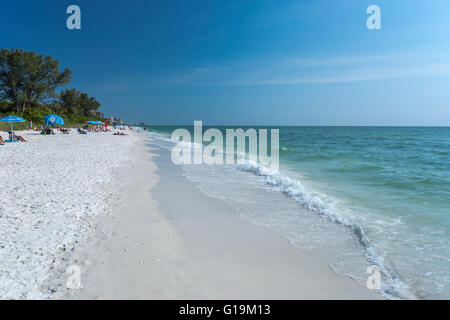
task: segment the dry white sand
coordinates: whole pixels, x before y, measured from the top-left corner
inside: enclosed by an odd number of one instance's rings
[[[382,297],[348,278],[337,275],[325,264],[315,259],[308,251],[293,247],[287,241],[265,227],[252,224],[240,218],[237,212],[225,202],[207,197],[190,182],[182,176],[180,168],[176,168],[154,147],[147,147],[142,141],[133,147],[127,166],[117,169],[107,191],[112,196],[107,199],[108,213],[87,218],[86,223],[92,226],[84,239],[71,250],[62,254],[58,259],[63,261],[55,270],[54,276],[48,279],[44,287],[55,292],[52,298],[89,299],[378,299]],[[68,266],[79,268],[81,289],[68,289],[66,285],[69,275],[65,273]]]
[[[24,143],[10,143],[0,146],[0,299],[40,299],[52,297],[52,291],[42,285],[46,279],[53,276],[53,272],[62,263],[57,257],[80,241],[90,228],[88,217],[98,214],[105,215],[108,211],[105,200],[109,195],[105,188],[113,175],[113,169],[124,165],[130,155],[130,149],[138,139],[134,134],[126,136],[114,136],[110,133],[90,133],[82,136],[73,129],[70,135],[64,135],[58,132],[55,136],[43,136],[36,132],[29,131],[17,132],[30,142]],[[6,132],[0,132],[1,137],[6,138]]]

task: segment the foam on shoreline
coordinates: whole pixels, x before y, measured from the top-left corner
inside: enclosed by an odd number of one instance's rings
[[[67,276],[63,274],[65,267],[59,268],[62,280],[55,281],[51,287],[62,288],[61,298],[78,299],[315,299],[381,299],[381,296],[350,279],[337,274],[324,263],[314,258],[309,251],[293,246],[283,238],[264,226],[259,226],[241,218],[238,211],[227,202],[205,196],[196,183],[186,179],[183,169],[170,161],[170,151],[160,147],[151,137],[144,139],[142,145],[136,145],[129,166],[118,169],[112,184],[117,178],[121,182],[114,191],[115,196],[107,202],[112,209],[111,214],[92,217],[87,219],[99,228],[92,228],[87,237],[65,256],[66,265],[80,265],[82,290],[66,290],[63,284]]]

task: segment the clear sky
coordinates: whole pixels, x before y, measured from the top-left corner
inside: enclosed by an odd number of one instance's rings
[[[73,70],[73,80],[69,85],[96,97],[102,104],[101,110],[107,115],[121,116],[130,121],[143,121],[153,124],[192,124],[195,119],[211,125],[450,125],[450,0],[423,1],[413,0],[249,0],[231,1],[197,0],[193,1],[149,0],[106,1],[96,0],[17,0],[2,2],[0,14],[0,41],[2,48],[20,48],[50,55],[59,60],[61,65]],[[71,3],[81,7],[81,30],[68,30],[66,26],[66,9]],[[366,27],[367,7],[373,3],[381,8],[381,30],[370,30]]]

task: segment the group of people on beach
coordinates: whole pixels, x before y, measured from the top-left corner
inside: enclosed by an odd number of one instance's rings
[[[93,126],[85,126],[81,129],[89,132],[108,132],[110,131],[107,127]]]
[[[52,127],[46,127],[43,125],[42,124],[40,130],[41,128],[40,134],[43,135],[55,135],[55,130],[52,125]],[[57,127],[57,129],[56,130],[65,134],[67,134],[71,131],[70,130],[69,128]],[[37,131],[36,127],[34,130],[35,131]]]
[[[45,128],[43,125],[41,128],[41,130],[40,134],[43,135],[55,135],[55,133],[53,129],[51,128],[47,128],[49,127]]]
[[[78,133],[82,134],[86,134],[89,132],[108,132],[112,131],[107,127],[97,126],[84,126],[83,128],[79,128],[77,129]],[[115,129],[122,130],[122,131],[126,129],[126,127],[125,126],[119,127],[120,126],[115,126]],[[122,136],[126,135],[125,133],[121,132],[116,132],[112,134],[114,135],[118,135]],[[133,130],[129,125],[128,128],[129,130]]]
[[[4,145],[7,142],[27,142],[22,136],[18,135],[13,131],[8,131],[9,139],[5,141],[1,135],[0,138],[0,145]]]
[[[27,142],[22,136],[18,135],[13,131],[8,131],[9,138],[6,140],[0,135],[0,145],[3,145],[7,142]],[[89,126],[85,126],[85,127],[77,129],[78,133],[82,134],[86,134],[88,132],[107,132],[111,131],[108,128],[96,126],[95,127]],[[44,127],[42,124],[40,134],[45,135],[55,135],[55,129],[48,127]],[[69,134],[70,130],[69,128],[58,127],[56,130],[65,134]],[[127,135],[123,132],[115,132],[114,135],[118,135],[122,136]],[[125,130],[125,127],[117,128],[121,130]],[[134,130],[130,127],[128,127],[129,130]],[[33,129],[37,132],[36,128]]]

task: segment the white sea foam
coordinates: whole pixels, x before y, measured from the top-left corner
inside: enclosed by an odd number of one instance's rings
[[[392,298],[396,298],[400,297],[405,298],[415,299],[416,297],[403,282],[399,279],[397,275],[389,271],[385,265],[384,260],[376,251],[371,244],[370,240],[365,233],[363,228],[355,218],[355,214],[339,206],[331,199],[327,195],[315,192],[306,187],[301,181],[292,178],[285,174],[269,172],[266,167],[254,162],[246,161],[246,163],[235,166],[237,169],[253,173],[264,178],[264,183],[280,191],[299,202],[305,208],[335,222],[342,224],[352,230],[356,235],[359,241],[364,248],[366,256],[371,263],[379,266],[385,278],[381,290],[386,297]],[[387,221],[378,221],[383,224]]]
[[[371,228],[378,228],[379,234],[387,224],[394,225],[402,223],[394,219],[389,220],[385,217],[378,219],[374,213],[369,219],[372,221],[363,221],[364,216],[357,215],[333,198],[304,183],[302,177],[297,174],[293,178],[289,173],[270,170],[261,164],[247,160],[243,163],[232,166],[205,166],[185,165],[186,177],[200,184],[200,189],[208,195],[228,200],[231,204],[235,201],[241,201],[237,206],[238,211],[245,211],[242,216],[258,224],[263,224],[279,232],[292,242],[301,245],[307,243],[306,247],[316,247],[312,251],[331,266],[336,272],[350,276],[364,285],[367,277],[363,264],[375,264],[379,266],[383,274],[384,279],[381,290],[384,295],[389,298],[417,298],[395,272],[389,270],[384,260],[383,255],[378,253],[365,231],[363,226],[370,224]],[[233,185],[243,186],[243,181],[230,181],[234,179],[241,179],[242,177],[222,172],[221,167],[225,170],[235,169],[253,174],[271,190],[281,192],[298,203],[304,208],[320,217],[343,226],[347,229],[347,233],[353,233],[359,243],[365,257],[365,263],[358,256],[359,250],[348,237],[344,242],[341,238],[346,238],[345,232],[336,230],[331,226],[326,227],[322,226],[314,232],[316,228],[315,224],[319,222],[314,219],[313,221],[302,220],[303,226],[309,225],[312,229],[308,232],[301,228],[301,236],[298,230],[293,230],[292,225],[301,220],[299,216],[283,216],[262,218],[264,210],[268,208],[259,209],[255,202],[260,197],[254,194],[252,199],[238,199],[240,196],[233,191]],[[170,150],[173,145],[167,135],[150,133],[154,137],[161,142],[164,147]],[[244,184],[248,185],[246,196],[250,194],[249,190],[255,188],[256,184],[249,184],[250,180],[246,179]],[[327,242],[346,243],[346,248],[336,248]],[[348,261],[343,266],[343,262],[335,259],[343,253]],[[330,246],[342,252],[331,252],[323,249],[323,246]],[[223,182],[228,180],[232,184],[229,190]],[[249,210],[256,210],[256,214],[249,214]],[[250,200],[250,206],[241,203]],[[362,269],[355,273],[351,269]],[[276,206],[269,210],[278,211]],[[310,239],[304,239],[307,232]],[[213,181],[221,181],[220,185]]]
[[[0,299],[36,299],[49,298],[51,294],[39,287],[49,276],[56,263],[55,256],[59,250],[68,248],[80,239],[87,228],[85,218],[89,216],[106,212],[105,199],[107,195],[102,186],[110,180],[113,168],[124,164],[130,155],[130,148],[138,138],[133,134],[126,136],[114,136],[110,133],[90,133],[86,135],[79,135],[74,130],[68,135],[42,136],[33,132],[21,132],[28,143],[10,143],[0,147]]]
[[[328,263],[338,272],[351,276],[364,285],[367,278],[365,264],[378,265],[383,273],[382,288],[385,295],[389,297],[416,298],[448,298],[450,280],[445,263],[449,261],[448,254],[448,240],[444,217],[433,213],[433,203],[426,203],[430,208],[424,207],[425,203],[417,203],[423,207],[416,208],[411,204],[406,204],[403,199],[404,193],[389,195],[390,189],[369,188],[377,185],[372,181],[362,181],[361,185],[353,183],[355,171],[349,175],[349,181],[345,181],[345,176],[351,168],[351,162],[340,176],[341,183],[334,179],[338,171],[319,173],[308,169],[311,164],[306,162],[304,172],[301,164],[293,163],[293,157],[286,157],[279,173],[268,172],[265,167],[249,162],[231,167],[225,166],[201,166],[189,165],[184,167],[186,177],[198,183],[201,190],[208,195],[224,199],[237,208],[242,217],[254,223],[266,225],[286,238],[293,244],[308,248],[313,248],[312,252],[322,260]],[[172,145],[162,136],[161,145],[170,150]],[[387,178],[389,184],[397,185],[396,177],[392,176]],[[428,220],[441,218],[445,223],[433,224]],[[281,151],[295,153],[295,147],[291,150],[280,147]],[[436,206],[440,213],[446,211],[444,207]],[[357,161],[353,165],[361,170],[361,164]],[[372,171],[373,166],[363,165],[365,171],[368,167]],[[364,262],[355,256],[364,256]],[[380,196],[387,191],[387,198]],[[323,153],[319,152],[318,157],[324,157]],[[393,202],[396,197],[400,197],[399,201]],[[378,203],[386,198],[386,203]],[[360,155],[366,157],[369,153]],[[338,157],[334,160],[340,162]],[[333,153],[328,157],[333,158]]]

